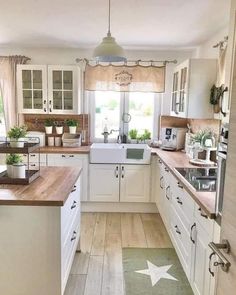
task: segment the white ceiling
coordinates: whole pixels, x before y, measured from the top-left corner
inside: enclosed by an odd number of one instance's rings
[[[228,25],[229,19],[230,0],[111,0],[112,25],[111,30],[119,43],[128,48],[144,48],[148,49],[193,47],[205,41],[222,28]],[[9,47],[19,46],[30,47],[79,47],[84,48],[93,46],[100,42],[102,38],[107,33],[107,10],[108,0],[0,0],[0,46]]]

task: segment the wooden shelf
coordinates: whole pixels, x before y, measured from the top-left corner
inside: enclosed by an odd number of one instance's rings
[[[0,184],[10,184],[21,185],[25,185],[29,184],[33,181],[38,177],[40,176],[40,170],[26,170],[26,177],[24,178],[12,178],[8,177],[7,172],[6,170],[0,173]]]
[[[0,142],[0,154],[4,153],[7,154],[24,154],[31,153],[37,149],[39,148],[39,143],[30,143],[26,142],[24,143],[24,147],[20,148],[11,147],[9,142]]]

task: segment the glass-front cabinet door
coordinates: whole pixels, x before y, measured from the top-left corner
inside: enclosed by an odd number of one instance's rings
[[[78,113],[78,79],[79,79],[78,75],[78,71],[77,67],[73,66],[48,66],[48,95],[49,113],[55,113],[74,114]]]
[[[47,67],[43,65],[17,65],[17,82],[18,104],[18,108],[20,113],[47,113]]]

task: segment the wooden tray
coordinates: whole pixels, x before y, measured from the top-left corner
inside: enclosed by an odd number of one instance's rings
[[[33,181],[40,176],[40,170],[26,170],[26,178],[12,178],[8,177],[7,172],[6,170],[0,173],[0,184],[10,184],[21,185],[25,185],[29,184]]]

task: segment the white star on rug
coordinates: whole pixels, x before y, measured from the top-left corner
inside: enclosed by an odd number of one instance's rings
[[[162,278],[178,281],[178,280],[169,274],[168,275],[168,271],[172,266],[173,265],[168,265],[159,267],[153,264],[149,261],[147,260],[148,269],[141,270],[135,271],[135,272],[143,274],[150,276],[151,281],[152,283],[152,287],[155,286],[158,281]]]

